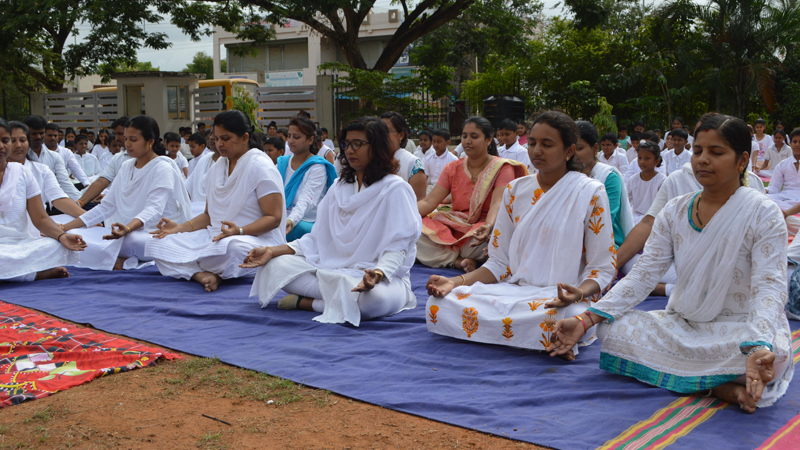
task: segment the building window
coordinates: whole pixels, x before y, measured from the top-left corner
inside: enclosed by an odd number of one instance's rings
[[[188,118],[187,110],[188,98],[188,86],[167,86],[168,114],[168,118],[174,120],[184,120]]]

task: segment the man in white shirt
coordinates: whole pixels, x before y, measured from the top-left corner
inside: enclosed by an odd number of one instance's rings
[[[450,134],[448,130],[438,129],[433,132],[433,139],[432,146],[434,151],[429,150],[426,154],[423,164],[425,172],[428,177],[428,192],[437,184],[438,179],[446,165],[459,159],[447,150],[450,142]]]
[[[498,140],[501,145],[498,149],[498,156],[507,159],[514,160],[526,165],[530,174],[536,173],[535,169],[532,164],[529,158],[528,151],[523,146],[519,144],[517,131],[519,125],[511,119],[504,119],[501,123],[498,130]]]
[[[101,173],[99,177],[89,186],[85,189],[78,202],[82,206],[87,205],[99,196],[113,181],[121,165],[130,158],[123,147],[120,152],[113,156]],[[124,143],[124,127],[130,119],[126,115],[115,120],[110,127],[114,135],[109,139],[116,139],[122,147]]]
[[[688,139],[688,134],[683,129],[674,129],[670,134],[673,144],[674,149],[662,153],[662,157],[667,176],[668,175],[682,168],[684,164],[691,162],[691,158],[692,152],[685,149]]]
[[[46,129],[48,123],[40,116],[32,115],[24,118],[24,123],[29,127],[30,139],[30,144],[28,156],[31,160],[42,163],[49,167],[55,175],[60,187],[71,199],[76,200],[80,197],[80,193],[71,181],[68,174],[63,160],[58,153],[47,150],[44,144]],[[56,140],[57,138],[57,129],[56,131]]]
[[[629,167],[627,156],[625,152],[622,148],[616,147],[619,141],[617,133],[610,132],[603,135],[600,143],[599,162],[609,165],[618,169],[620,172],[624,180],[626,180]]]
[[[72,174],[79,182],[85,186],[90,183],[89,179],[85,174],[83,170],[71,151],[63,147],[57,145],[58,130],[58,126],[52,123],[48,123],[45,127],[45,136],[43,150],[47,149],[60,155],[68,172]],[[65,193],[69,194],[65,188]]]

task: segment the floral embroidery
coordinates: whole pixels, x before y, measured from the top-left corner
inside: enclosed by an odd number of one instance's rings
[[[456,293],[456,296],[458,300],[463,300],[470,297],[471,295],[472,294],[464,293]]]
[[[598,218],[590,219],[589,229],[590,228],[595,234],[597,236],[604,226],[602,222],[602,218],[600,217],[596,217]]]
[[[438,322],[437,317],[437,313],[439,309],[439,307],[435,305],[433,305],[429,308],[430,312],[429,316],[430,318],[432,323],[435,324]]]
[[[506,206],[507,211],[509,215],[509,217],[512,217],[513,213],[513,205],[515,197],[514,194],[510,194],[510,198],[509,202]]]
[[[598,204],[599,196],[593,196],[590,204],[592,207],[592,211],[589,223],[589,227],[597,236],[604,226],[602,222],[602,218],[599,216],[604,212],[604,208]]]
[[[551,344],[552,332],[555,325],[557,321],[556,314],[559,312],[554,308],[545,311],[546,316],[540,326],[544,332],[542,334],[543,340],[540,340],[540,343],[546,348]]]
[[[519,223],[520,217],[518,214],[514,219],[515,224],[518,223]]]
[[[591,206],[595,206],[597,203],[599,199],[599,197],[595,195],[594,197],[593,195],[591,202],[590,200],[590,204]]]
[[[462,315],[462,328],[466,333],[468,338],[478,330],[479,324],[478,317],[478,313],[476,309],[472,307],[467,307],[469,308],[464,308]]]
[[[535,312],[539,307],[545,303],[544,301],[531,301],[533,302],[528,302],[528,304],[530,307],[531,311]]]
[[[500,276],[499,281],[501,281],[511,276],[512,274],[510,269],[511,268],[507,266],[507,268],[506,273]]]
[[[499,230],[495,229],[494,232],[494,236],[492,242],[493,247],[496,249],[500,248],[499,247],[498,239],[501,234],[501,233]]]
[[[591,279],[595,279],[598,278],[598,270],[591,270],[591,272],[589,276],[587,278]]]
[[[534,190],[534,195],[532,199],[532,205],[535,205],[543,194],[543,190],[541,188]]]
[[[502,319],[503,325],[504,323],[502,335],[507,339],[505,340],[510,340],[514,335],[511,325],[513,321],[510,317],[505,317],[507,318]]]
[[[510,183],[509,184],[508,183],[506,187],[509,191],[509,193],[512,189],[512,187]]]

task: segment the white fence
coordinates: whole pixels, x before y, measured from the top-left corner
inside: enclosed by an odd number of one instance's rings
[[[225,86],[218,86],[217,87],[199,88],[192,91],[192,102],[194,110],[194,125],[203,122],[208,126],[214,119],[217,114],[226,110]]]
[[[107,128],[118,116],[117,92],[95,92],[97,93],[48,94],[45,98],[45,106],[46,120],[53,122],[62,128],[86,128],[96,132],[103,128]]]
[[[275,121],[278,127],[287,126],[290,120],[297,116],[298,112],[305,111],[309,113],[313,122],[317,120],[316,86],[298,86],[294,87],[269,87],[256,89],[257,119],[264,130],[270,122]]]

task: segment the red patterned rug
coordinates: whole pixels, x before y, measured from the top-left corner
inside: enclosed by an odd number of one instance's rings
[[[41,398],[104,376],[155,364],[158,358],[181,359],[180,355],[74,326],[8,303],[0,302],[0,407],[18,404],[24,401]]]

